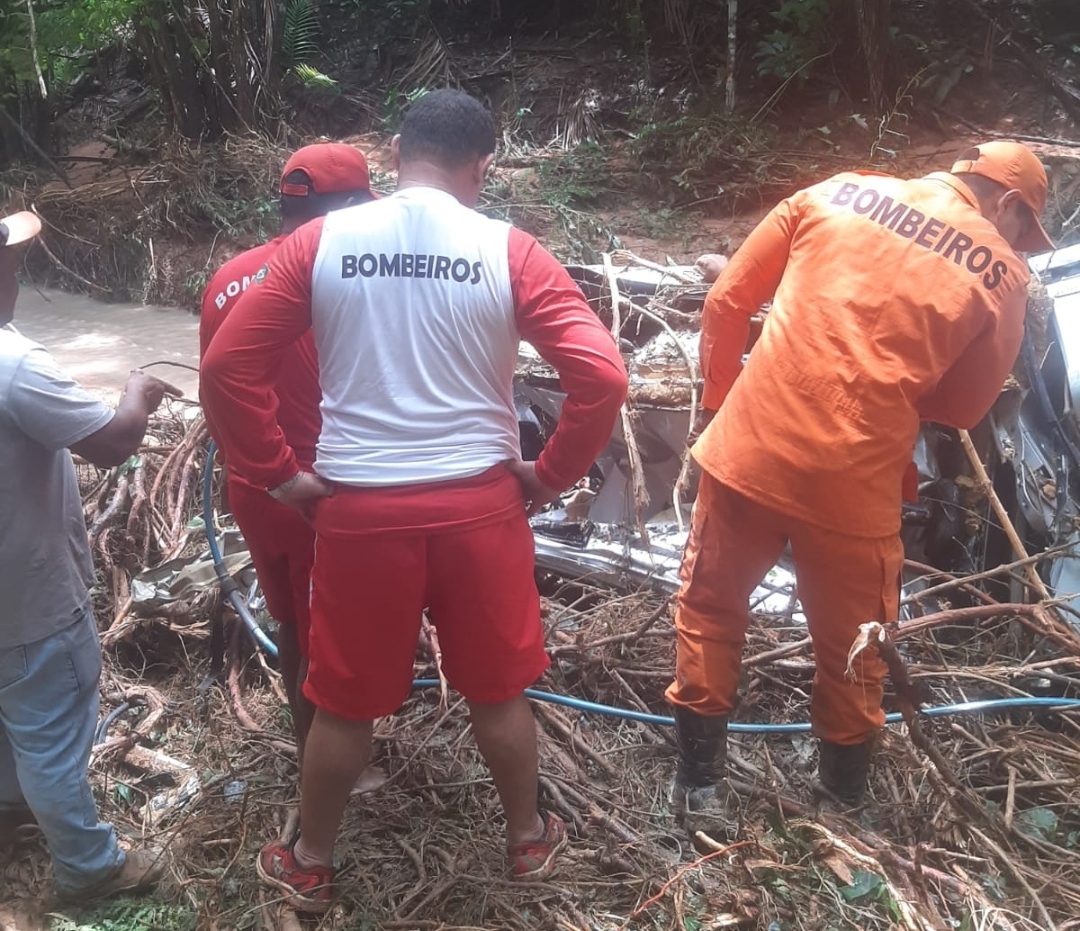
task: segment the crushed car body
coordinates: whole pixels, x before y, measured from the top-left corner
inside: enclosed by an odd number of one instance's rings
[[[627,410],[587,479],[556,508],[533,518],[537,567],[555,574],[630,589],[677,591],[679,566],[696,485],[696,471],[688,464],[687,441],[702,386],[697,365],[701,310],[708,287],[694,267],[663,267],[636,259],[620,266],[567,266],[593,308],[617,332],[631,381]],[[1067,619],[1080,631],[1080,327],[1080,245],[1032,258],[1028,317],[1021,354],[992,411],[970,434],[995,490],[1029,554],[1046,553],[1036,568]],[[974,574],[1015,560],[1014,549],[996,518],[955,430],[924,423],[914,454],[919,482],[919,501],[904,506],[902,534],[908,559],[947,573]],[[565,400],[556,376],[530,346],[523,344],[514,380],[525,458],[536,457]],[[791,564],[784,559],[752,599],[761,611],[793,611]],[[760,316],[751,330],[750,351],[762,324]],[[612,279],[617,290],[617,317],[612,310]],[[1024,601],[1024,591],[1015,590],[1009,600]]]

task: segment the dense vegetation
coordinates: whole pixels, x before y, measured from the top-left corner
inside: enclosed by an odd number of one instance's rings
[[[611,246],[631,227],[666,244],[693,231],[695,215],[758,209],[768,201],[841,167],[909,168],[902,159],[921,144],[986,130],[1074,138],[1080,118],[1080,4],[1075,0],[581,0],[573,4],[559,0],[0,0],[0,204],[37,208],[53,230],[28,264],[47,280],[109,296],[186,303],[204,280],[216,236],[261,238],[274,207],[266,198],[284,150],[315,137],[392,132],[409,101],[426,88],[456,84],[488,101],[501,125],[500,173],[489,190],[489,205],[550,241],[565,258],[586,258],[592,245]],[[1053,177],[1049,226],[1065,238],[1080,226],[1080,212],[1070,207],[1079,181],[1073,164]],[[631,206],[632,216],[613,223],[611,214]]]
[[[583,20],[605,24],[616,43],[644,60],[651,46],[671,46],[684,61],[690,78],[702,86],[723,87],[730,73],[752,73],[781,82],[805,80],[814,70],[831,72],[852,98],[866,99],[872,113],[886,112],[904,83],[904,59],[922,40],[904,35],[892,22],[892,0],[635,0],[588,0],[574,5],[523,0],[0,0],[0,155],[11,157],[49,148],[55,119],[122,68],[152,89],[155,105],[176,132],[190,139],[213,138],[226,131],[250,127],[272,130],[289,114],[288,87],[339,88],[345,75],[364,86],[385,78],[394,60],[413,54],[424,37],[517,36],[567,28]],[[919,4],[931,21],[968,0]]]

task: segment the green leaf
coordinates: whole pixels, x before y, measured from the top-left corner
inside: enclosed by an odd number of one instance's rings
[[[981,878],[981,884],[991,899],[998,902],[1005,902],[1005,891],[1000,881],[997,877],[990,875],[986,875]]]
[[[883,887],[883,880],[875,873],[867,871],[855,871],[853,875],[854,881],[851,885],[840,887],[839,891],[846,901],[853,902],[876,893]]]
[[[143,465],[143,460],[141,456],[137,455],[133,455],[118,467],[118,474],[122,476],[131,471]]]
[[[1048,842],[1052,842],[1057,832],[1059,822],[1058,815],[1051,809],[1042,807],[1022,811],[1017,814],[1015,821],[1018,830],[1025,835]]]
[[[310,65],[306,64],[298,64],[293,67],[292,72],[306,87],[333,88],[337,87],[339,82]]]
[[[792,841],[793,839],[786,826],[786,822],[782,814],[778,808],[771,808],[767,814],[766,819],[771,829],[776,835],[784,840]]]
[[[290,0],[286,7],[282,30],[281,49],[285,60],[296,65],[314,56],[318,50],[316,39],[319,29],[316,13],[311,0]]]

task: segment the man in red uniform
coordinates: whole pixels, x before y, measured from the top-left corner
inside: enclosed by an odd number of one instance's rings
[[[882,725],[882,661],[864,653],[851,680],[845,674],[847,655],[862,622],[897,620],[903,550],[899,539],[902,487],[922,419],[969,429],[987,414],[1016,358],[1023,331],[1028,273],[1019,253],[1051,246],[1037,219],[1046,204],[1047,178],[1035,155],[1019,143],[991,142],[970,150],[947,172],[909,181],[873,173],[844,173],[786,199],[756,228],[719,276],[704,305],[701,345],[705,408],[713,418],[692,450],[703,471],[682,567],[676,622],[678,639],[675,681],[667,693],[675,708],[679,754],[674,801],[692,827],[731,828],[725,779],[727,720],[735,705],[750,594],[789,542],[816,661],[811,713],[814,732],[820,739],[819,792],[847,808],[859,804],[866,789],[872,737]],[[750,318],[770,297],[774,299],[760,339],[742,368]]]
[[[539,880],[551,874],[567,834],[559,818],[538,809],[536,726],[524,690],[549,666],[533,573],[533,541],[526,517],[581,477],[607,442],[628,385],[617,347],[562,266],[529,235],[473,211],[495,151],[495,129],[489,113],[467,94],[445,90],[429,93],[411,106],[392,150],[399,173],[397,193],[372,205],[339,212],[305,226],[281,246],[263,280],[243,298],[212,344],[204,360],[204,396],[222,430],[227,458],[278,498],[310,511],[318,539],[312,581],[311,663],[304,690],[317,706],[302,773],[300,836],[294,845],[267,844],[257,860],[260,876],[299,909],[322,912],[330,905],[334,844],[351,785],[370,757],[373,719],[393,713],[409,695],[422,609],[428,607],[439,634],[445,673],[469,704],[472,728],[506,813],[509,872],[519,880]],[[275,422],[272,389],[277,361],[286,347],[309,327],[315,332],[324,402],[314,474],[303,467]],[[520,338],[528,339],[558,372],[567,395],[557,427],[537,462],[521,462],[512,384]]]
[[[271,499],[264,488],[253,484],[236,468],[228,468],[227,490],[230,507],[247,543],[271,615],[280,625],[278,638],[279,660],[290,707],[300,760],[314,709],[301,692],[308,652],[310,572],[314,559],[314,530],[295,509]],[[200,353],[203,357],[213,337],[245,291],[288,236],[305,223],[331,211],[373,200],[366,158],[356,147],[338,143],[324,143],[302,147],[288,160],[280,180],[281,232],[277,237],[226,262],[211,279],[204,294],[200,322]],[[301,335],[282,356],[274,389],[278,407],[278,423],[303,469],[312,467],[321,422],[318,368],[313,334]],[[207,410],[211,430],[220,448],[221,436]]]

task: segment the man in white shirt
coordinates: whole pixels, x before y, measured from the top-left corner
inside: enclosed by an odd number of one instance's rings
[[[98,715],[101,654],[89,593],[95,579],[71,450],[95,465],[109,468],[126,460],[141,444],[149,417],[173,387],[140,372],[132,372],[116,410],[96,399],[60,371],[45,348],[20,335],[12,324],[18,289],[16,274],[21,250],[14,249],[40,232],[40,220],[26,211],[0,220],[0,593],[0,824],[0,840],[13,835],[15,825],[37,821],[52,855],[56,891],[61,898],[82,901],[136,890],[152,883],[160,872],[160,850],[147,849],[121,850],[111,825],[99,822],[87,770]]]
[[[565,827],[553,813],[538,810],[536,727],[524,692],[548,667],[534,576],[534,544],[526,517],[582,477],[607,442],[628,386],[618,348],[567,273],[531,236],[473,210],[494,156],[495,130],[489,113],[467,94],[441,89],[414,102],[392,147],[398,168],[398,191],[375,203],[336,211],[299,229],[274,253],[259,283],[249,288],[211,342],[203,361],[203,403],[217,426],[230,467],[312,516],[317,542],[312,582],[310,666],[304,690],[317,709],[303,761],[300,837],[293,843],[267,843],[257,863],[260,876],[297,908],[318,912],[331,906],[334,843],[350,789],[370,756],[373,721],[396,710],[410,693],[421,612],[428,607],[437,628],[447,677],[469,703],[473,733],[493,775],[507,820],[507,871],[518,882],[546,879],[566,841]],[[310,328],[316,337],[322,393],[322,425],[313,472],[302,467],[278,425],[271,389],[282,353]],[[521,462],[512,383],[519,341],[525,338],[556,368],[567,395],[557,427],[537,462]]]

